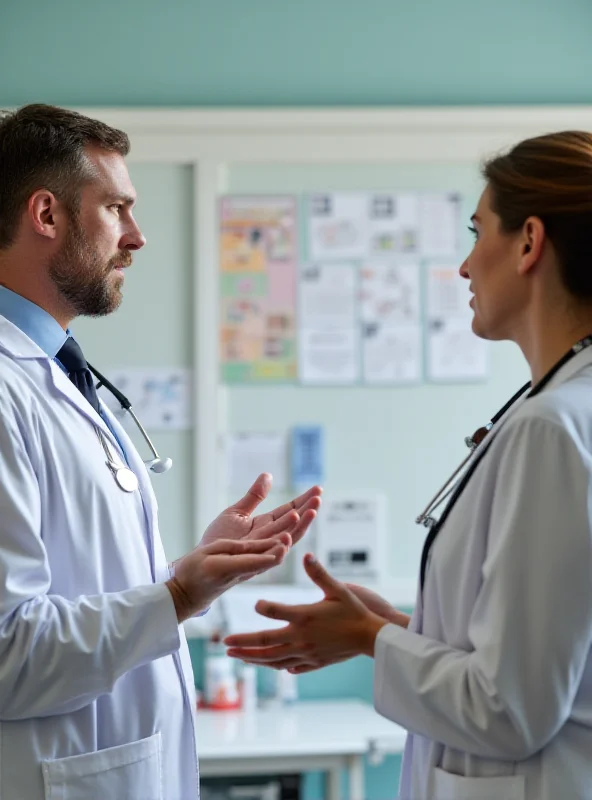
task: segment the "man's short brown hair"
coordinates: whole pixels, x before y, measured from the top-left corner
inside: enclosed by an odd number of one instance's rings
[[[9,247],[14,241],[17,234],[21,215],[32,193],[39,189],[48,189],[74,213],[78,209],[81,186],[92,177],[92,171],[84,153],[85,147],[91,145],[126,156],[130,148],[129,138],[126,134],[99,121],[69,110],[44,104],[31,104],[12,112],[0,112],[0,250]]]

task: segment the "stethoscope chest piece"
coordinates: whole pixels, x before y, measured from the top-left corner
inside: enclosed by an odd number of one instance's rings
[[[139,489],[139,482],[137,477],[133,471],[115,458],[111,449],[103,433],[96,427],[97,435],[102,446],[107,459],[105,463],[111,472],[119,488],[128,493],[132,493]]]
[[[120,466],[108,461],[107,463],[114,476],[116,482],[123,491],[130,493],[135,492],[139,487],[139,483],[135,474],[128,467]]]

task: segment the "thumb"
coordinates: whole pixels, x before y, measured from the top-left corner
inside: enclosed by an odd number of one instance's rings
[[[232,506],[232,509],[238,511],[242,514],[249,516],[254,512],[257,507],[267,496],[271,488],[273,477],[268,473],[261,473],[244,496]]]
[[[323,590],[326,596],[331,596],[343,599],[350,596],[350,593],[344,584],[334,579],[312,554],[309,553],[304,556],[304,562],[305,571],[317,586]]]

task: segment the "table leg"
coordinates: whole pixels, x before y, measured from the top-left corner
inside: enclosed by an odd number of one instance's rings
[[[326,772],[326,785],[327,791],[326,800],[341,800],[340,795],[340,780],[341,770],[337,767],[333,767]]]
[[[349,790],[349,800],[365,800],[364,775],[364,758],[358,755],[348,756]]]

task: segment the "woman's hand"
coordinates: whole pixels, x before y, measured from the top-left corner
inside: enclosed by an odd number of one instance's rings
[[[289,624],[281,629],[229,636],[224,641],[230,647],[228,654],[247,662],[287,670],[296,674],[313,670],[362,654],[373,656],[375,639],[379,630],[386,624],[386,620],[369,610],[346,585],[334,580],[311,554],[306,554],[304,563],[307,574],[324,591],[325,599],[312,605],[290,606],[264,601],[257,602],[256,610],[264,616],[274,619],[286,620]]]

